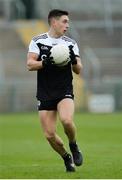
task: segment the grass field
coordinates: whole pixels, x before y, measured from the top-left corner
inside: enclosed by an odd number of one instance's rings
[[[99,115],[95,114],[87,114],[83,113],[75,115],[75,122],[78,130],[77,137],[84,156],[84,165],[81,167],[77,167],[76,172],[74,173],[66,173],[64,167],[62,159],[54,152],[48,144],[44,137],[39,123],[38,116],[36,113],[27,113],[21,114],[16,114],[0,115],[0,178],[14,178],[43,179],[47,178],[58,179],[83,179],[90,178],[94,179],[105,178],[109,178],[113,179],[122,178],[122,113],[108,114]],[[68,144],[61,125],[58,121],[57,130],[59,134],[64,140],[65,144]],[[66,145],[67,148],[69,147]]]

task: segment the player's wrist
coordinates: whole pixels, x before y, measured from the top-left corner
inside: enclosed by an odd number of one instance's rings
[[[74,65],[78,64],[77,63],[77,60],[74,56],[72,60],[71,59],[71,64]]]
[[[72,62],[72,65],[77,65],[77,60],[76,60]]]
[[[46,61],[44,60],[42,60],[42,68],[46,67],[47,65]]]
[[[53,64],[50,59],[46,60],[48,59],[44,59],[43,61],[42,59],[42,67],[44,68],[48,66],[52,66]]]

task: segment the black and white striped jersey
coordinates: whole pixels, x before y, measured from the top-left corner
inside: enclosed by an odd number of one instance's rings
[[[37,99],[42,100],[54,100],[58,98],[64,97],[67,94],[72,94],[73,96],[72,78],[72,74],[71,65],[70,63],[65,66],[61,67],[52,66],[50,67],[46,67],[37,71]],[[48,33],[44,33],[34,37],[31,41],[29,47],[29,52],[32,52],[38,54],[38,61],[40,61],[44,59],[44,58],[53,46],[57,44],[65,44],[68,46],[72,45],[73,46],[73,50],[76,56],[79,56],[79,49],[77,43],[72,39],[66,36],[62,36],[59,38],[54,38],[50,37]]]
[[[38,54],[38,55],[42,54],[42,56],[45,52],[45,50],[48,51],[48,47],[50,50],[54,45],[59,44],[66,44],[68,46],[72,45],[73,46],[73,50],[76,55],[79,56],[79,50],[76,42],[72,39],[66,36],[62,36],[59,38],[53,38],[48,35],[48,33],[44,33],[34,37],[31,41],[29,47],[29,52],[33,52]]]

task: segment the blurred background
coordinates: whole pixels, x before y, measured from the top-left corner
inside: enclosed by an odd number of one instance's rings
[[[15,112],[36,111],[36,104],[37,104],[35,96],[36,92],[36,72],[28,72],[26,65],[26,58],[28,50],[28,46],[33,36],[48,31],[47,18],[48,12],[52,9],[56,8],[69,11],[71,20],[68,35],[69,36],[77,41],[82,59],[82,63],[84,68],[82,74],[79,76],[74,75],[74,86],[76,98],[75,97],[76,111],[104,112],[103,113],[107,112],[122,111],[122,0],[48,0],[0,0],[0,112]]]

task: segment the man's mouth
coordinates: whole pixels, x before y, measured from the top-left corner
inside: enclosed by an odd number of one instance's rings
[[[64,30],[64,34],[66,31],[68,30]]]

